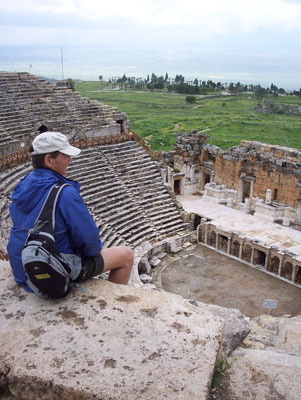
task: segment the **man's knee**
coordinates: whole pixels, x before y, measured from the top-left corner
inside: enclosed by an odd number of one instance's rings
[[[132,267],[134,259],[134,254],[131,248],[125,246],[124,249],[124,254],[126,266],[131,267]]]

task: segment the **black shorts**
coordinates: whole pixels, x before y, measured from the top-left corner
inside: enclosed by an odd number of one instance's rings
[[[82,259],[82,268],[75,282],[82,282],[92,278],[93,277],[99,275],[103,272],[104,268],[104,262],[103,257],[99,254],[95,256],[83,256]]]

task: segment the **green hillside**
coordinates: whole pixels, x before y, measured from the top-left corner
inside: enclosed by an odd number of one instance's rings
[[[205,130],[209,136],[207,142],[225,149],[239,144],[241,140],[254,140],[262,142],[287,146],[301,149],[301,115],[271,114],[263,114],[256,111],[255,107],[261,103],[253,94],[244,94],[212,98],[197,96],[195,104],[188,104],[185,99],[187,95],[170,93],[166,91],[129,91],[113,90],[108,87],[105,82],[77,82],[74,89],[82,95],[116,107],[127,114],[133,131],[148,141],[153,150],[172,150],[175,139],[174,133],[183,133],[192,129]],[[283,103],[295,105],[301,105],[301,97],[291,96],[269,96],[272,103]]]

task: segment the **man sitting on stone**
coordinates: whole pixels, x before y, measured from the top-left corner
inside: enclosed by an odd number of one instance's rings
[[[82,198],[79,193],[80,189],[80,183],[66,178],[67,170],[73,156],[78,156],[81,150],[70,145],[65,135],[58,132],[47,132],[40,133],[34,140],[30,149],[34,170],[28,174],[17,184],[12,194],[12,202],[10,206],[10,213],[13,223],[8,244],[7,250],[15,281],[28,291],[32,291],[26,284],[26,278],[21,258],[21,252],[27,238],[28,232],[33,226],[35,221],[39,214],[49,191],[53,185],[60,181],[72,185],[64,187],[59,197],[56,209],[56,216],[54,236],[59,253],[67,255],[73,260],[73,266],[72,279],[78,283],[110,270],[108,279],[118,284],[127,284],[133,264],[133,253],[131,249],[125,246],[114,247],[103,249],[99,236],[99,231]]]

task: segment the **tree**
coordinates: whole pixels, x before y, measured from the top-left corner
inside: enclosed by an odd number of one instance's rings
[[[192,104],[194,104],[196,101],[196,97],[194,96],[187,96],[186,98],[186,102]]]
[[[184,79],[185,80],[183,76],[181,75],[176,75],[175,79],[175,83],[177,84],[181,84],[184,83]]]
[[[151,82],[156,82],[157,81],[157,77],[153,72],[151,75]]]
[[[237,82],[235,86],[236,92],[239,93],[243,92],[244,88],[244,86],[239,82]]]
[[[255,91],[255,95],[256,99],[260,100],[263,99],[264,95],[266,95],[267,92],[265,88],[263,88],[259,85],[257,85]]]
[[[99,80],[102,81],[103,80],[103,76],[101,75],[99,75]]]
[[[231,82],[230,83],[228,87],[228,89],[231,93],[235,91],[234,84],[235,83]]]

